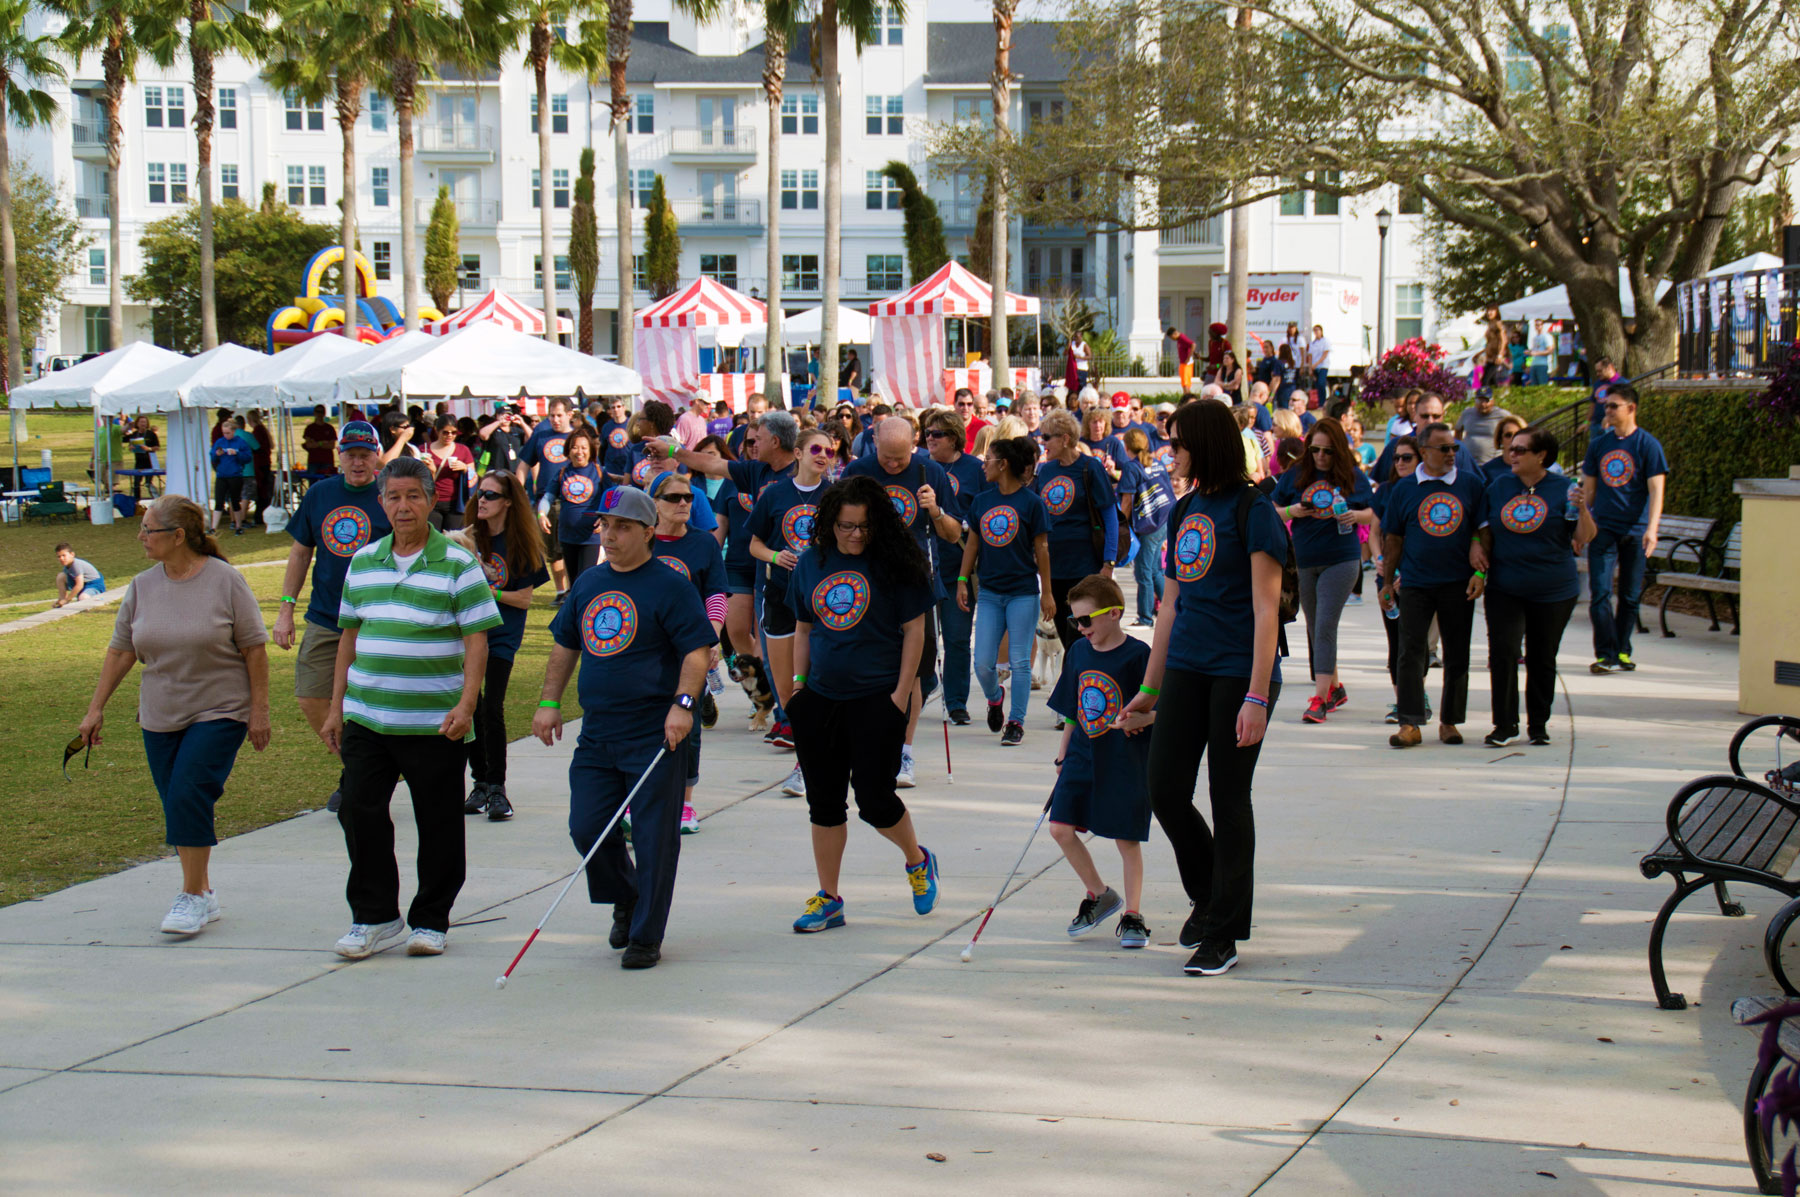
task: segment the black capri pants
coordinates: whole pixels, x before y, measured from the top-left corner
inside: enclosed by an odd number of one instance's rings
[[[482,688],[479,694],[474,719],[475,738],[467,743],[471,778],[477,782],[503,786],[506,780],[507,764],[507,736],[505,724],[505,703],[513,662],[513,658],[490,655],[487,660]]]
[[[895,784],[909,712],[896,708],[886,692],[841,702],[822,698],[808,688],[799,689],[785,707],[795,735],[796,755],[806,784],[810,823],[822,827],[839,827],[847,822],[849,794],[853,788],[860,819],[880,831],[894,826],[908,813],[897,794]]]

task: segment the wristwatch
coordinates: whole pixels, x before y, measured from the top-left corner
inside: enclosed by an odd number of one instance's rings
[[[694,697],[686,693],[682,693],[675,696],[672,703],[688,711],[693,711],[695,704]]]

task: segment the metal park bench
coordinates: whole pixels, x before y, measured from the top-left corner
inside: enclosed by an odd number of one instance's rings
[[[1659,608],[1659,621],[1663,637],[1673,638],[1676,634],[1669,629],[1666,616],[1670,597],[1678,588],[1705,593],[1711,623],[1709,630],[1721,630],[1713,595],[1724,595],[1731,601],[1734,624],[1733,635],[1738,634],[1738,596],[1740,592],[1740,580],[1725,575],[1739,573],[1741,566],[1741,524],[1734,525],[1722,542],[1716,541],[1719,524],[1711,520],[1692,520],[1687,517],[1666,517],[1659,527],[1658,553],[1651,561],[1646,583],[1664,586]],[[1671,518],[1683,524],[1704,525],[1704,529],[1685,536],[1668,526]],[[1695,566],[1695,572],[1674,569],[1677,564]]]

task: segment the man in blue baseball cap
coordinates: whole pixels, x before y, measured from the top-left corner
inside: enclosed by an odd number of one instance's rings
[[[310,566],[313,588],[305,615],[306,626],[295,665],[295,694],[302,712],[315,734],[319,733],[329,709],[340,629],[337,620],[345,577],[354,552],[392,531],[375,486],[381,448],[376,428],[366,421],[354,420],[343,425],[337,444],[340,473],[312,484],[286,528],[293,540],[284,575],[280,610],[274,626],[274,643],[283,650],[292,650],[295,642],[295,613]],[[326,802],[328,810],[337,811],[342,791],[335,789]]]

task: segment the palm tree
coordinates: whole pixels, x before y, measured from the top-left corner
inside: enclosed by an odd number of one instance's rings
[[[29,128],[49,122],[58,110],[51,95],[32,86],[35,81],[60,81],[66,77],[63,65],[53,57],[54,40],[48,36],[27,34],[26,21],[31,9],[30,0],[0,0],[0,260],[3,270],[6,341],[5,376],[0,382],[6,391],[23,381],[22,331],[20,326],[18,265],[14,230],[9,135],[11,123]]]
[[[835,394],[838,365],[837,321],[840,288],[842,183],[841,160],[842,121],[841,86],[839,75],[839,29],[852,30],[858,51],[875,40],[879,0],[823,0],[817,25],[820,70],[824,85],[825,148],[824,229],[820,362],[820,386],[828,394]],[[885,0],[896,20],[905,20],[905,0]]]
[[[202,349],[212,349],[218,344],[213,223],[212,147],[216,112],[213,61],[218,54],[235,52],[250,60],[259,56],[266,43],[267,25],[245,8],[214,0],[189,0],[187,15],[189,30],[187,47],[192,66],[194,97],[193,127],[196,139],[199,206],[199,240],[200,304]]]
[[[990,177],[993,227],[992,240],[994,247],[991,283],[991,358],[994,387],[1010,386],[1009,344],[1005,298],[1007,290],[1010,236],[1004,171],[997,166]],[[1004,145],[1009,135],[1010,83],[1010,53],[1017,0],[992,0],[992,19],[995,31],[995,56],[991,82],[994,135],[998,145]]]
[[[768,107],[767,242],[767,330],[763,361],[765,365],[764,393],[781,394],[784,358],[781,330],[783,281],[781,267],[779,202],[780,178],[781,110],[789,45],[797,20],[797,5],[794,0],[763,0],[765,35],[762,81]],[[788,396],[782,395],[779,406],[786,406]]]
[[[76,62],[85,54],[97,52],[101,55],[106,122],[107,188],[109,211],[108,255],[109,277],[109,332],[113,346],[124,344],[123,298],[121,260],[121,116],[126,86],[135,76],[140,57],[148,55],[157,65],[166,67],[173,63],[173,48],[180,44],[177,22],[170,8],[150,0],[44,0],[44,7],[66,18],[67,25],[55,41],[61,51]]]

